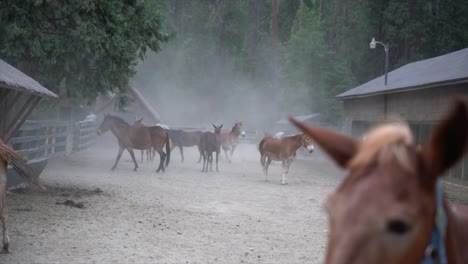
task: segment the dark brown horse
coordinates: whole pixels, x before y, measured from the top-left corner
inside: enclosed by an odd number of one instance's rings
[[[240,135],[245,135],[245,132],[241,129],[243,129],[243,125],[242,121],[236,121],[236,122],[230,132],[222,132],[221,135],[221,144],[228,162],[232,162],[232,156],[234,151],[238,144],[238,139]],[[231,155],[228,155],[228,151],[229,153]]]
[[[136,171],[138,167],[133,150],[134,149],[146,150],[152,147],[160,154],[160,163],[156,172],[165,171],[165,166],[168,167],[170,160],[170,143],[168,133],[164,128],[157,126],[152,126],[148,127],[144,126],[132,126],[120,118],[106,114],[100,126],[97,131],[99,135],[109,130],[118,138],[119,150],[115,163],[111,169],[114,170],[118,163],[125,148],[129,152],[135,165],[134,170]],[[166,149],[166,154],[164,151],[164,144]],[[167,163],[164,165],[164,160]]]
[[[17,153],[0,139],[0,219],[2,223],[3,235],[3,248],[2,253],[9,253],[10,251],[9,245],[10,239],[9,239],[7,223],[8,219],[7,196],[7,166],[9,162],[18,173],[20,175],[24,177],[26,181],[30,184],[33,182],[31,175],[31,171],[27,165],[25,160]]]
[[[210,165],[210,171],[212,171],[213,156],[212,153],[215,152],[216,154],[216,171],[219,171],[218,164],[219,155],[221,146],[220,133],[221,135],[221,129],[223,125],[217,126],[213,125],[214,129],[214,133],[212,132],[204,132],[200,139],[200,147],[203,159],[203,165],[202,172],[208,172],[208,162]]]
[[[449,203],[444,198],[441,178],[447,170],[455,165],[466,154],[468,143],[468,108],[465,102],[459,100],[449,115],[435,127],[427,145],[421,146],[414,144],[411,132],[406,125],[396,124],[387,124],[371,130],[363,141],[358,141],[348,136],[324,129],[303,124],[291,118],[290,120],[317,142],[338,165],[349,170],[349,174],[327,201],[326,208],[329,215],[329,231],[326,264],[359,263],[365,264],[370,263],[450,263],[455,264],[468,263],[468,207]]]
[[[169,129],[168,131],[171,141],[172,146],[171,147],[171,151],[176,147],[178,147],[180,151],[182,160],[183,163],[184,161],[183,147],[188,147],[197,146],[198,149],[200,154],[198,162],[200,162],[202,157],[202,155],[200,147],[200,139],[202,135],[205,132],[199,131],[189,131]]]
[[[282,165],[283,169],[282,178],[281,184],[286,184],[286,176],[289,172],[289,168],[293,160],[296,155],[296,151],[302,146],[307,149],[310,153],[314,151],[314,147],[310,138],[301,133],[296,135],[290,136],[279,139],[272,136],[265,136],[259,144],[259,149],[261,156],[261,163],[265,177],[265,181],[268,181],[268,168],[272,160],[282,161]]]

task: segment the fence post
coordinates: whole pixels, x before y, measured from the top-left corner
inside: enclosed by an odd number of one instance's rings
[[[66,127],[67,132],[66,141],[66,150],[65,148],[66,154],[67,156],[71,154],[73,150],[74,138],[74,123],[69,121]]]

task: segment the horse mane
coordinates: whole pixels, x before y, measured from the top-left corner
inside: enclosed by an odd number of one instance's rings
[[[409,154],[409,148],[407,148],[413,144],[413,137],[408,125],[401,123],[395,123],[391,124],[386,124],[375,128],[369,132],[361,143],[356,154],[350,162],[348,166],[350,169],[367,167],[371,164],[388,164],[392,162],[397,162],[405,171],[414,172],[415,169],[411,162]]]

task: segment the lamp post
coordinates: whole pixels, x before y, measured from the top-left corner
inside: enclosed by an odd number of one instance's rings
[[[382,44],[380,45],[384,46],[385,52],[385,86],[387,85],[387,81],[388,67],[388,43],[387,45],[381,42],[375,40],[375,37],[373,37],[369,45],[371,49],[375,49],[376,48],[376,44]]]

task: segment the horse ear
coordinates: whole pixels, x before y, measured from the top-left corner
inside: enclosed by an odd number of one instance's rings
[[[350,160],[352,159],[357,152],[360,143],[351,137],[331,131],[332,130],[322,129],[323,128],[309,126],[302,123],[292,117],[289,117],[289,121],[291,122],[303,131],[304,133],[315,141],[340,167],[345,168]]]
[[[461,99],[457,99],[453,108],[443,121],[442,121],[435,127],[428,144],[421,150],[422,159],[425,170],[425,174],[430,176],[431,184],[448,169],[456,164],[463,156],[466,153],[468,144],[468,109],[466,103]]]
[[[219,129],[222,129],[223,125],[222,123],[219,127]]]
[[[216,129],[217,127],[212,123],[213,128]]]

